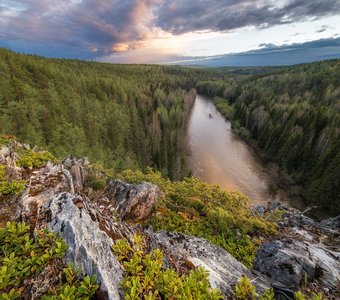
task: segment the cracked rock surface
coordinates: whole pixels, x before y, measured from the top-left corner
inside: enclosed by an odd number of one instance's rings
[[[255,274],[223,249],[210,243],[204,239],[186,235],[179,233],[170,233],[165,231],[155,232],[154,237],[156,241],[160,246],[165,248],[170,252],[178,256],[183,256],[197,267],[202,266],[209,272],[209,281],[212,287],[220,289],[225,297],[231,297],[234,293],[233,289],[238,280],[242,276],[247,276],[256,287],[258,292],[262,291],[270,287],[270,279],[260,274]]]
[[[254,268],[264,274],[268,275],[273,279],[286,285],[295,288],[305,281],[305,275],[310,281],[317,280],[322,283],[322,285],[334,290],[340,286],[340,254],[327,249],[321,245],[310,243],[312,242],[293,240],[288,238],[283,240],[266,243],[261,245],[254,263]]]
[[[109,299],[120,299],[119,285],[123,277],[123,270],[116,257],[112,254],[111,247],[114,243],[108,234],[100,229],[98,222],[93,222],[88,212],[82,208],[78,208],[74,202],[76,197],[68,193],[61,193],[52,199],[52,200],[46,208],[46,212],[50,212],[50,219],[48,225],[51,230],[58,232],[69,246],[66,254],[66,258],[69,262],[73,262],[76,267],[82,269],[84,274],[95,274],[101,284],[101,289],[106,292]]]
[[[305,215],[299,210],[289,207],[285,207],[279,203],[275,203],[274,208],[284,211],[283,219],[281,222],[281,236],[272,241],[262,244],[258,250],[254,264],[254,269],[268,276],[273,280],[281,283],[292,288],[296,288],[306,280],[310,282],[316,282],[322,287],[327,289],[336,297],[340,296],[340,216],[318,222],[311,218]]]

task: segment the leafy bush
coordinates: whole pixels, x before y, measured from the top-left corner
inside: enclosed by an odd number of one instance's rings
[[[42,231],[38,230],[34,238],[29,232],[29,227],[23,223],[8,222],[4,228],[0,228],[0,298],[13,297],[9,299],[13,299],[14,295],[21,293],[22,289],[20,287],[24,280],[29,278],[43,269],[48,264],[50,260],[63,257],[67,247],[62,240],[56,236],[56,234],[48,232],[47,230]]]
[[[190,271],[189,275],[179,275],[175,270],[171,268],[164,270],[163,265],[163,253],[159,248],[147,253],[143,240],[143,236],[135,235],[133,239],[133,244],[131,245],[124,239],[119,240],[113,245],[113,249],[119,260],[123,264],[125,271],[125,277],[122,283],[125,293],[124,298],[128,300],[135,300],[143,299],[147,300],[158,299],[222,299],[221,295],[219,291],[210,288],[206,271],[202,268]]]
[[[235,289],[236,299],[241,300],[248,300],[256,299],[256,297],[255,286],[251,284],[251,283],[247,277],[243,276],[239,279],[239,281],[235,287]]]
[[[154,171],[151,167],[147,167],[145,171],[145,172],[140,171],[126,170],[125,171],[121,173],[120,178],[125,181],[133,183],[135,183],[150,182],[155,184],[164,191],[166,191],[170,186],[171,188],[171,181],[168,179],[163,177],[161,173],[157,171]]]
[[[222,247],[247,266],[251,268],[258,244],[257,235],[267,235],[276,233],[276,225],[260,216],[253,216],[248,206],[248,199],[242,194],[238,192],[228,192],[216,185],[212,185],[204,182],[197,178],[191,177],[179,182],[171,182],[163,178],[159,172],[155,172],[148,168],[145,174],[139,171],[127,171],[122,174],[122,179],[131,182],[139,182],[148,181],[160,186],[164,193],[163,199],[158,206],[156,212],[151,220],[151,225],[157,230],[166,230],[172,232],[179,232],[205,238],[211,242]]]
[[[87,300],[91,299],[94,295],[99,286],[96,283],[96,277],[94,274],[92,277],[86,276],[81,280],[79,280],[80,270],[75,271],[74,267],[71,263],[68,267],[63,269],[63,272],[66,278],[66,283],[60,285],[56,290],[52,290],[51,294],[43,296],[41,300],[73,300],[80,299]]]
[[[12,142],[16,140],[16,138],[12,135],[0,135],[0,146],[7,145],[8,145]]]
[[[17,166],[31,168],[39,168],[43,166],[47,161],[51,160],[55,160],[55,158],[50,152],[46,151],[41,151],[37,152],[30,150],[24,150],[20,149],[19,154],[20,156],[16,163]]]
[[[255,299],[262,300],[275,300],[274,289],[270,288],[264,291],[265,292],[261,295],[257,295],[255,287],[246,276],[242,276],[235,287],[235,291],[236,299],[239,300],[257,300]]]
[[[97,163],[94,163],[87,167],[86,172],[87,170],[87,175],[85,179],[85,185],[97,191],[104,189],[106,185],[106,180],[111,177],[111,179],[114,175],[113,171],[110,169],[106,169],[101,165]]]
[[[0,300],[12,300],[19,299],[21,296],[21,289],[17,290],[15,289],[11,289],[9,293],[4,293],[0,294]]]
[[[234,115],[235,111],[234,107],[229,104],[226,100],[220,97],[215,97],[214,99],[214,103],[218,111],[224,116],[228,119],[232,119]]]
[[[300,291],[297,291],[295,294],[295,299],[298,300],[321,300],[325,299],[322,294],[321,292],[317,293],[313,292],[310,297]]]
[[[19,194],[24,190],[25,186],[25,181],[23,180],[18,180],[20,181],[14,180],[10,181],[0,181],[0,195],[15,195]]]
[[[57,259],[62,258],[65,254],[67,246],[55,233],[51,233],[46,230],[37,230],[35,236],[29,233],[29,226],[23,223],[8,222],[4,228],[0,228],[0,300],[10,300],[23,298],[23,292],[32,281],[49,263],[53,263]],[[63,269],[63,276],[57,278],[62,278],[56,288],[51,289],[50,294],[42,296],[42,299],[49,300],[59,300],[92,299],[98,287],[95,276],[90,277],[86,275],[83,279],[79,279],[80,271],[74,271],[73,265],[69,265],[68,267]]]
[[[274,290],[272,288],[265,290],[263,294],[259,295],[256,291],[255,287],[246,276],[242,276],[235,287],[235,291],[236,299],[239,300],[274,300],[275,298]],[[296,291],[298,292],[295,292],[295,299],[298,300],[321,300],[325,299],[322,294],[321,292],[316,293],[312,292],[310,296],[309,296],[305,294],[300,291]]]
[[[0,165],[0,180],[4,180],[6,175],[5,165],[4,167],[4,165]]]
[[[9,180],[11,181],[6,180],[6,174],[5,167],[4,165],[0,165],[0,196],[3,195],[16,195],[20,193],[24,190],[25,186],[25,181],[23,180]]]

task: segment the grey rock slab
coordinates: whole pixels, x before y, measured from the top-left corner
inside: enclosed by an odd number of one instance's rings
[[[340,253],[329,250],[320,244],[313,244],[307,241],[300,241],[287,238],[282,240],[262,244],[259,249],[254,264],[254,268],[264,274],[281,283],[294,288],[304,281],[306,275],[309,281],[317,279],[322,285],[331,289],[336,289],[340,284]]]
[[[123,274],[122,268],[116,257],[112,254],[111,247],[114,242],[106,233],[99,228],[98,222],[94,222],[91,217],[85,209],[79,209],[74,203],[75,197],[68,193],[61,193],[53,198],[48,207],[50,218],[48,225],[51,230],[58,232],[60,236],[64,238],[69,247],[66,254],[67,261],[74,263],[75,267],[82,269],[85,274],[91,275],[96,274],[101,286],[101,290],[106,291],[109,299],[120,299],[121,297],[119,289]]]
[[[205,239],[189,236],[179,233],[170,233],[165,231],[162,231],[154,233],[153,237],[160,246],[164,247],[175,255],[183,257],[195,265],[196,267],[201,266],[209,272],[209,281],[212,287],[220,289],[223,295],[227,297],[234,297],[234,287],[241,276],[247,276],[256,287],[258,292],[260,292],[270,287],[270,280],[262,275],[256,275],[252,272],[240,262],[223,249],[210,243]]]

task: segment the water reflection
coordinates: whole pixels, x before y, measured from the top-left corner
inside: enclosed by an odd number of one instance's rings
[[[249,197],[252,204],[258,203],[265,204],[269,201],[277,200],[282,201],[286,200],[284,193],[275,187],[270,177],[266,172],[264,163],[257,157],[252,149],[232,132],[230,122],[226,121],[216,109],[212,102],[202,96],[198,95],[190,118],[188,130],[188,136],[191,150],[191,154],[188,160],[190,169],[192,170],[193,175],[199,177],[206,182],[218,184],[227,189],[227,190],[240,191]]]

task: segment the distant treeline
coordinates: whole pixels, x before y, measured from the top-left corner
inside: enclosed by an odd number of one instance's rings
[[[252,76],[241,76],[226,80],[203,81],[196,84],[198,92],[215,98],[216,106],[227,118],[231,119],[236,132],[256,146],[258,150],[287,170],[298,184],[304,187],[303,192],[308,205],[317,205],[332,214],[340,214],[340,69],[340,60],[327,61],[284,68],[269,74],[260,74]]]
[[[119,65],[59,59],[49,59],[28,55],[17,54],[5,49],[0,49],[0,133],[13,134],[23,141],[31,144],[49,148],[57,157],[62,158],[69,154],[80,156],[87,156],[93,161],[98,161],[118,171],[128,168],[134,169],[152,165],[174,180],[187,174],[184,157],[186,144],[185,137],[185,129],[188,117],[195,98],[195,86],[198,79],[206,79],[222,75],[206,70],[144,65]]]

